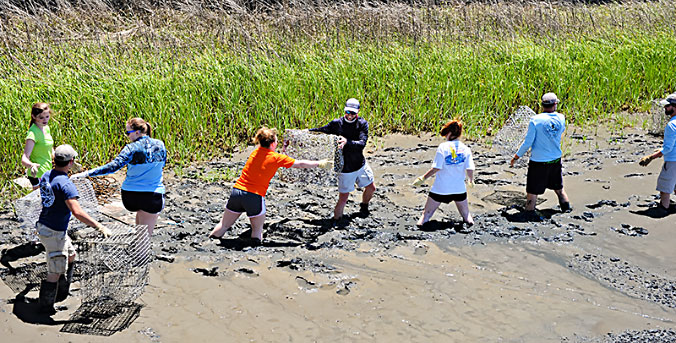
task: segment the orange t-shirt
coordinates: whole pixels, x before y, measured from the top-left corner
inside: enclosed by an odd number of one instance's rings
[[[265,196],[271,180],[279,167],[289,168],[295,163],[295,159],[282,154],[277,153],[267,148],[258,147],[250,154],[239,178],[234,186],[235,188],[260,195]]]

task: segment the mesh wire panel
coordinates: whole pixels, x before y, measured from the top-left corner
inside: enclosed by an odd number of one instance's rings
[[[80,253],[82,264],[82,277],[81,286],[83,302],[107,300],[112,300],[122,303],[131,303],[141,295],[148,280],[150,263],[152,259],[152,253],[147,226],[143,225],[130,226],[122,224],[106,225],[112,232],[111,237],[86,240],[80,247]]]
[[[498,150],[500,154],[511,157],[515,154],[522,143],[525,137],[531,117],[536,114],[532,109],[527,106],[520,106],[510,117],[496,135],[493,141],[493,147]],[[528,152],[517,161],[517,165],[525,165],[528,159],[523,157],[529,156],[530,152]]]
[[[333,135],[312,133],[306,130],[286,130],[282,152],[283,153],[295,159],[314,160],[330,159],[334,161],[334,168],[333,172],[319,168],[305,169],[287,168],[289,169],[280,169],[280,180],[287,182],[302,182],[314,184],[332,185],[336,183],[336,176],[334,172],[338,172],[342,170],[344,162],[342,151],[338,146],[338,142],[339,136]]]
[[[30,241],[38,241],[35,229],[35,223],[38,221],[42,206],[40,194],[40,190],[38,189],[15,201],[15,208],[17,216],[21,224],[25,231],[26,238]],[[75,185],[79,195],[78,201],[80,205],[87,213],[91,214],[97,212],[99,207],[96,195],[93,187],[91,181],[85,178],[70,179]],[[71,223],[68,225],[72,225],[74,221],[78,222],[76,218],[71,217]]]
[[[668,117],[664,113],[664,108],[658,103],[660,102],[656,100],[651,103],[651,108],[648,114],[648,117],[645,124],[646,128],[649,133],[654,135],[663,136],[665,127],[668,122]]]

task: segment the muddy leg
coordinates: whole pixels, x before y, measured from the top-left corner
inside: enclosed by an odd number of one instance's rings
[[[375,182],[374,182],[367,186],[366,186],[363,192],[362,199],[362,204],[368,204],[372,198],[374,193],[376,189],[375,184]]]
[[[535,210],[535,208],[537,200],[538,195],[529,193],[527,193],[527,199],[525,209],[527,211],[531,211]]]
[[[136,215],[136,224],[139,225],[147,225],[148,231],[151,236],[159,216],[159,213],[154,214],[139,210]]]
[[[430,197],[428,196],[425,206],[425,207],[421,216],[416,225],[421,226],[427,222],[429,221],[429,220],[437,209],[441,203],[434,200]]]
[[[455,201],[456,206],[463,219],[463,221],[471,225],[473,225],[474,224],[472,216],[469,210],[468,201],[466,198],[465,200],[461,201]]]
[[[208,237],[218,238],[222,237],[227,230],[234,224],[241,214],[242,213],[236,213],[226,209],[223,214],[221,221],[216,225]]]
[[[344,210],[344,208],[347,202],[349,197],[349,193],[339,193],[339,198],[334,210],[334,219],[337,220],[341,218],[343,214]]]
[[[263,237],[263,228],[265,220],[265,214],[264,214],[257,216],[253,217],[249,217],[251,224],[252,228],[252,232],[251,237],[254,238],[258,238],[262,243]]]
[[[660,192],[660,202],[661,206],[667,209],[669,209],[670,205],[670,193]]]

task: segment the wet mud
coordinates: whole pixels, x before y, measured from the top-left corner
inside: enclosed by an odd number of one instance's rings
[[[267,215],[262,246],[251,244],[249,223],[244,216],[219,240],[206,237],[222,216],[233,182],[218,175],[239,174],[249,150],[227,159],[190,166],[177,175],[168,172],[166,205],[152,239],[155,259],[137,320],[113,336],[130,341],[171,341],[225,334],[237,341],[320,341],[330,337],[353,341],[396,341],[625,342],[673,342],[676,313],[676,273],[674,243],[675,215],[660,216],[652,211],[658,200],[654,189],[661,162],[656,161],[645,169],[636,164],[640,157],[660,146],[661,139],[638,131],[589,133],[571,127],[565,140],[564,184],[574,210],[562,213],[552,190],[539,197],[537,216],[524,214],[526,168],[509,168],[509,158],[493,150],[487,142],[466,142],[474,152],[476,184],[468,193],[475,224],[468,228],[453,205],[442,205],[429,223],[419,228],[416,224],[431,184],[415,188],[409,184],[428,169],[441,138],[426,133],[418,136],[395,135],[371,140],[366,157],[375,173],[377,189],[367,214],[359,211],[360,191],[352,193],[343,219],[337,222],[331,219],[337,195],[337,187],[327,184],[288,183],[273,178],[266,199]],[[20,337],[33,337],[32,327],[11,314],[17,288],[15,277],[11,287],[1,287],[3,332]],[[0,241],[5,250],[25,243],[13,213],[0,213]],[[119,207],[119,195],[111,195],[107,220],[133,223],[134,217]],[[60,333],[52,326],[40,326],[41,339],[48,340]],[[40,256],[10,261],[15,267],[43,261]],[[89,336],[68,334],[69,341],[86,341]],[[106,190],[119,185],[120,175],[116,181],[107,181]],[[76,308],[77,289],[69,304],[71,309]],[[56,315],[67,319],[68,310]],[[35,290],[25,294],[36,298]]]

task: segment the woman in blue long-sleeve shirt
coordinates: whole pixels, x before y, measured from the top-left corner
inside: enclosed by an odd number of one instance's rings
[[[160,213],[164,206],[164,200],[165,188],[163,184],[163,169],[165,165],[167,156],[164,144],[161,140],[150,138],[152,131],[151,125],[141,118],[132,118],[127,121],[125,130],[128,138],[131,142],[125,146],[115,159],[104,165],[94,169],[74,175],[74,177],[90,177],[107,175],[127,166],[127,175],[121,187],[122,191],[122,202],[126,209],[136,213],[136,225],[147,225],[151,235]]]

